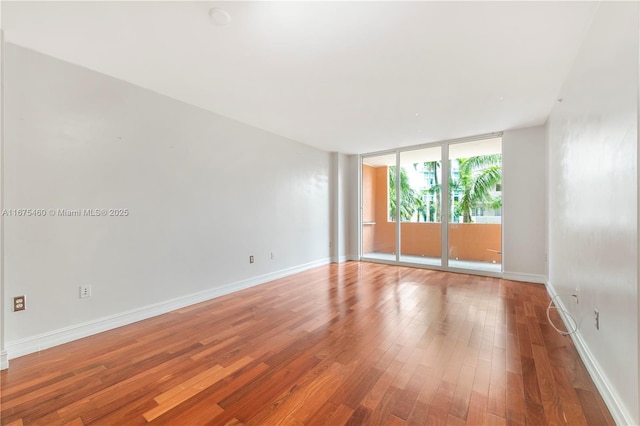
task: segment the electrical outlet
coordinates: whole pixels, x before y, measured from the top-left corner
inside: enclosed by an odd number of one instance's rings
[[[80,298],[86,298],[91,297],[91,285],[81,285],[80,288]]]
[[[254,256],[249,256],[249,260],[250,264],[253,264],[254,262]]]
[[[273,252],[271,252],[271,260],[274,260],[275,258],[275,253]]]
[[[599,311],[596,309],[594,309],[594,320],[596,329],[599,330]]]
[[[13,312],[22,311],[26,309],[26,297],[25,295],[21,295],[13,298]]]

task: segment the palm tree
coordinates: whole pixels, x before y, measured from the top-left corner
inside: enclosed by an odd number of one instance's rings
[[[437,222],[440,220],[436,218],[436,213],[439,217],[439,206],[440,202],[438,193],[434,196],[435,200],[435,203],[429,199],[429,194],[434,194],[428,189],[425,190],[417,191],[416,190],[415,205],[417,216],[417,222],[420,222],[421,218],[425,222],[429,221],[432,222]],[[439,184],[438,180],[437,171],[439,164],[436,160],[432,162],[425,162],[422,164],[423,170],[426,170],[429,174],[433,173],[435,186]],[[413,167],[416,172],[419,172],[419,167],[420,163],[414,163]]]
[[[410,221],[416,210],[416,191],[409,185],[409,181],[407,173],[405,169],[401,167],[400,172],[400,188],[401,192],[400,197],[400,221]],[[396,219],[396,166],[389,166],[389,206],[390,220],[395,221]]]
[[[434,184],[428,191],[434,194],[435,202],[434,210],[435,216],[435,222],[440,222],[440,184],[438,180],[438,168],[440,165],[439,161],[426,162],[425,165],[433,173],[434,179]],[[434,192],[430,189],[434,187]]]
[[[497,184],[501,182],[502,177],[501,154],[494,154],[455,159],[458,163],[458,175],[456,180],[450,176],[449,181],[449,199],[452,200],[454,212],[454,219],[461,216],[464,223],[472,223],[472,209],[476,207],[484,207],[496,210],[501,209],[502,201],[500,196],[492,196]],[[424,167],[433,172],[435,180],[433,185],[421,195],[409,186],[408,177],[404,168],[400,169],[401,204],[400,215],[402,221],[409,221],[417,210],[419,222],[421,215],[426,222],[426,211],[431,208],[425,204],[426,193],[433,194],[435,199],[435,222],[440,221],[440,208],[441,184],[438,180],[437,168],[439,167],[439,162],[426,162]],[[395,220],[396,214],[396,179],[395,166],[390,166],[389,171],[389,195],[391,220]],[[457,194],[458,200],[454,201],[452,195]]]
[[[493,197],[492,193],[497,185],[502,181],[501,154],[496,154],[457,159],[458,165],[458,179],[449,178],[449,199],[452,200],[454,212],[454,221],[461,215],[464,223],[472,223],[472,208],[477,207],[486,207],[496,210],[501,208],[501,196]],[[441,184],[437,183],[429,188],[428,192],[434,195],[438,203],[438,215],[441,190]],[[458,195],[459,199],[453,202],[453,194]],[[437,172],[435,175],[437,180]]]
[[[427,216],[430,211],[429,206],[426,201],[427,199],[427,190],[424,190],[416,194],[415,203],[416,210],[417,214],[417,222],[420,222],[420,217],[425,223],[427,220]]]
[[[473,208],[482,206],[497,209],[501,207],[501,198],[497,197],[493,197],[492,193],[501,181],[502,177],[501,158],[501,154],[478,156],[458,159],[459,169],[459,176],[456,182],[451,181],[450,188],[461,193],[456,207],[463,218],[463,223],[472,223],[471,213]]]

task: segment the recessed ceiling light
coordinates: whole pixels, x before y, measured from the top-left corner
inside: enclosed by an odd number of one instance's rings
[[[416,117],[419,116],[419,113],[416,112],[415,115]]]
[[[231,16],[226,10],[216,7],[209,9],[209,17],[211,21],[214,25],[220,26],[224,26],[228,25],[231,21]]]

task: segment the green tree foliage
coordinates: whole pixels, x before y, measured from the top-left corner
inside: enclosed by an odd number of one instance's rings
[[[459,175],[456,181],[451,180],[450,189],[460,193],[459,199],[455,207],[460,216],[462,216],[464,223],[472,223],[472,209],[475,207],[486,207],[496,209],[501,208],[501,197],[493,197],[492,192],[494,192],[497,184],[501,183],[502,176],[501,157],[500,153],[492,155],[478,156],[458,159],[459,169]]]
[[[502,177],[501,154],[478,156],[453,160],[458,162],[458,179],[449,179],[449,198],[454,204],[454,213],[453,222],[457,221],[457,217],[462,217],[464,223],[472,223],[472,208],[483,207],[497,210],[501,208],[502,204],[501,196],[492,196],[497,184],[501,183]],[[438,162],[425,163],[426,167],[434,171],[436,182],[426,191],[435,196],[437,204],[435,215],[438,222],[440,218],[441,183],[437,182],[437,172]],[[453,194],[458,195],[458,200],[453,202]]]
[[[418,195],[414,189],[410,187],[406,170],[402,167],[400,170],[400,217],[401,221],[410,221],[416,210],[416,202],[419,198]],[[396,193],[396,166],[389,166],[389,212],[391,221],[396,221],[396,209],[397,200]]]
[[[434,180],[434,185],[432,185],[430,189],[427,190],[428,193],[434,194],[435,203],[430,206],[431,213],[431,217],[435,219],[434,222],[440,222],[441,218],[440,210],[440,183],[438,180],[438,169],[440,166],[440,161],[433,161],[431,162],[425,162],[425,167],[433,174]]]
[[[427,215],[429,212],[430,207],[427,202],[427,191],[424,190],[416,193],[416,198],[415,202],[417,215],[417,222],[420,222],[422,217],[422,221],[427,222]]]

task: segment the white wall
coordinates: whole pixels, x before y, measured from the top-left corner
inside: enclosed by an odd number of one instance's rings
[[[332,262],[343,262],[347,260],[347,254],[346,249],[347,245],[349,220],[348,213],[348,155],[335,152],[331,154],[331,164],[332,208],[331,223],[332,221],[332,233],[331,244]]]
[[[4,278],[3,255],[3,226],[4,218],[0,215],[0,318],[4,318],[5,305],[6,298],[4,292],[4,286],[3,282]],[[2,201],[3,173],[2,163],[3,161],[3,127],[2,120],[3,114],[0,110],[0,210],[5,206]],[[8,357],[5,349],[4,328],[1,324],[0,327],[0,370],[8,368]],[[2,63],[4,40],[4,31],[0,28],[0,108],[2,108],[3,102],[3,93],[2,84],[3,80],[2,76],[3,68],[3,61]]]
[[[561,302],[578,321],[579,331],[574,337],[581,355],[613,414],[619,424],[638,424],[640,420],[638,401],[638,252],[637,205],[638,29],[638,3],[606,2],[601,4],[561,92],[562,102],[557,102],[548,121],[549,195],[549,291],[560,295]],[[600,328],[598,332],[594,325],[594,308],[600,311]],[[580,302],[575,303],[571,295],[577,288]]]
[[[349,260],[359,260],[360,232],[359,220],[360,214],[360,159],[358,155],[349,155],[347,163],[348,171],[347,207],[348,213],[347,242],[346,248],[347,252],[347,256]]]
[[[544,125],[530,128],[504,131],[502,148],[503,154],[503,268],[505,278],[544,283],[546,279],[546,208],[547,196],[546,137]]]
[[[72,209],[129,208],[128,217],[5,217],[5,295],[27,294],[27,311],[15,313],[7,310],[4,318],[5,338],[10,357],[77,337],[90,328],[95,331],[102,327],[97,321],[155,306],[155,314],[165,308],[188,303],[329,261],[330,154],[216,115],[95,72],[6,43],[5,48],[5,208]],[[87,299],[79,299],[80,284],[92,284],[93,296]],[[249,255],[255,256],[255,264],[249,265]]]

